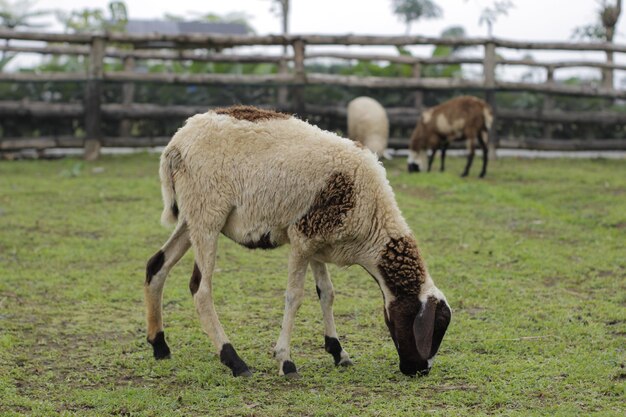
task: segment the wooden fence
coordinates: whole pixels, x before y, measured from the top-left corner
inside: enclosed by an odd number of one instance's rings
[[[28,148],[43,149],[54,147],[85,147],[85,158],[92,159],[98,156],[101,146],[151,146],[166,144],[169,137],[130,137],[127,129],[122,128],[120,137],[104,137],[101,128],[103,118],[118,120],[123,127],[132,119],[156,119],[164,117],[186,117],[208,109],[200,106],[161,106],[133,103],[134,84],[146,82],[235,86],[268,85],[278,88],[276,108],[297,113],[302,116],[329,115],[345,118],[345,108],[336,106],[327,107],[306,105],[304,87],[316,85],[386,89],[408,89],[414,96],[414,107],[388,108],[391,124],[413,125],[423,107],[423,92],[432,90],[451,91],[465,90],[482,94],[495,107],[495,93],[503,91],[531,92],[545,94],[542,107],[531,111],[494,108],[499,120],[533,121],[543,123],[545,140],[502,140],[500,144],[509,147],[557,149],[626,149],[626,140],[551,141],[552,124],[580,122],[607,124],[626,124],[626,113],[606,111],[566,112],[554,109],[553,95],[603,98],[613,101],[626,99],[626,90],[614,88],[613,75],[614,70],[626,71],[626,65],[614,64],[614,54],[626,54],[626,45],[602,43],[522,42],[491,38],[486,39],[434,38],[414,36],[321,36],[234,36],[187,34],[183,35],[107,33],[79,34],[37,33],[0,30],[0,39],[6,40],[0,48],[3,53],[32,53],[48,55],[87,55],[89,64],[86,72],[77,73],[59,72],[28,73],[16,72],[0,72],[0,82],[25,83],[79,81],[85,84],[82,104],[0,100],[0,119],[15,116],[58,118],[83,118],[86,133],[85,137],[0,138],[0,151]],[[140,73],[134,70],[136,60],[256,63],[272,63],[278,65],[279,73],[263,75],[156,73]],[[443,45],[455,47],[482,47],[483,57],[477,58],[452,56],[440,58],[382,54],[347,53],[307,51],[307,47],[320,45],[347,46],[390,46]],[[357,61],[380,61],[412,65],[412,77],[349,76],[317,73],[306,70],[306,61],[324,58]],[[601,61],[577,60],[558,62],[544,62],[527,59],[516,60],[499,58],[498,52],[506,49],[556,51],[599,51],[607,58]],[[422,77],[423,65],[477,64],[483,67],[483,79],[431,78]],[[595,68],[604,71],[603,82],[598,85],[567,85],[555,83],[555,71],[572,67]],[[520,66],[544,68],[547,81],[538,83],[500,81],[496,77],[497,66]],[[288,55],[222,53],[224,49],[246,46],[289,46],[292,52]],[[122,103],[105,105],[101,100],[104,82],[123,83]],[[104,60],[120,60],[124,63],[122,71],[104,71]],[[392,146],[406,148],[406,141],[392,140]]]

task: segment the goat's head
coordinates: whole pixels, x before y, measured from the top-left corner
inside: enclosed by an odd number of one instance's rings
[[[443,294],[434,286],[430,291],[416,298],[408,295],[393,300],[385,309],[385,320],[399,355],[401,372],[407,375],[413,376],[417,374],[428,375],[434,359],[451,319],[451,310]]]

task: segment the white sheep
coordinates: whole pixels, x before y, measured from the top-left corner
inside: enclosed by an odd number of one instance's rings
[[[374,99],[369,97],[362,96],[354,99],[347,105],[347,114],[348,136],[351,139],[362,144],[368,149],[375,153],[379,158],[383,157],[390,158],[386,152],[389,134],[389,123],[386,111],[380,103]]]
[[[426,151],[431,148],[431,153],[428,159],[427,171],[430,171],[437,150],[441,148],[441,171],[445,170],[445,157],[447,148],[450,142],[458,140],[466,140],[469,153],[466,165],[462,175],[463,177],[467,176],[471,167],[476,146],[480,145],[483,151],[483,163],[480,178],[485,177],[488,159],[488,133],[493,123],[493,112],[491,108],[484,100],[471,96],[459,96],[424,111],[413,132],[409,147],[408,172],[418,172],[426,169]]]
[[[437,289],[427,271],[410,230],[400,212],[382,167],[372,153],[357,146],[352,142],[287,115],[245,106],[237,106],[192,116],[174,136],[161,156],[160,174],[164,206],[162,220],[167,223],[176,222],[176,228],[169,239],[147,263],[145,285],[148,337],[157,359],[169,357],[170,351],[165,341],[162,320],[162,290],[167,274],[191,246],[195,251],[195,263],[190,286],[202,326],[219,352],[221,361],[230,368],[234,376],[250,376],[250,371],[234,350],[218,319],[212,300],[212,276],[215,264],[217,240],[220,233],[248,248],[271,249],[286,243],[291,243],[284,316],[280,336],[274,350],[281,375],[298,376],[290,355],[290,341],[296,312],[302,303],[307,266],[311,265],[322,309],[325,328],[325,348],[333,357],[336,365],[351,365],[349,356],[339,343],[332,311],[334,291],[325,263],[330,262],[340,265],[359,264],[375,278],[383,294],[385,319],[400,358],[400,370],[407,375],[427,374],[452,315],[443,293]]]

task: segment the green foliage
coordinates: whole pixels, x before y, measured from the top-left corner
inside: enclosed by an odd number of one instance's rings
[[[323,322],[310,273],[304,302],[297,317],[291,353],[304,378],[292,382],[279,377],[271,351],[279,332],[286,278],[287,246],[271,251],[250,251],[225,238],[220,239],[214,282],[216,308],[233,344],[256,373],[251,379],[234,379],[213,352],[210,341],[201,331],[187,285],[194,261],[189,253],[171,272],[164,291],[165,333],[174,355],[171,360],[155,362],[145,338],[143,287],[146,261],[167,238],[169,231],[158,226],[161,208],[157,155],[132,155],[85,163],[75,160],[0,163],[0,399],[0,415],[75,416],[351,416],[623,416],[626,412],[625,291],[626,165],[620,160],[539,160],[501,159],[494,161],[486,180],[459,178],[465,158],[449,158],[446,173],[406,174],[404,159],[384,162],[400,207],[417,238],[431,275],[446,295],[455,313],[429,377],[408,379],[399,372],[396,353],[383,321],[381,291],[360,267],[330,268],[336,290],[335,315],[340,337],[356,364],[350,368],[336,368],[323,348]],[[62,175],[78,164],[83,164],[78,176]]]

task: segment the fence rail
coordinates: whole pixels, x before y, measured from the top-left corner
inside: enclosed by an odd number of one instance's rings
[[[334,106],[325,107],[310,105],[305,102],[304,88],[313,85],[387,89],[406,89],[415,95],[414,108],[388,108],[391,123],[411,127],[423,107],[423,92],[428,91],[468,90],[484,94],[489,102],[495,107],[495,93],[501,91],[521,91],[545,94],[542,107],[532,111],[495,108],[497,117],[502,120],[531,121],[545,124],[546,139],[550,139],[551,123],[626,124],[626,113],[606,111],[598,112],[563,112],[555,109],[552,96],[598,97],[609,100],[626,100],[626,90],[614,88],[613,71],[626,71],[626,65],[614,63],[614,54],[626,53],[626,45],[607,43],[524,42],[492,38],[435,38],[416,36],[300,35],[234,36],[195,34],[176,35],[154,34],[139,35],[115,32],[84,34],[39,33],[0,30],[0,39],[6,40],[0,49],[3,54],[32,53],[46,55],[75,55],[87,57],[89,64],[86,71],[77,73],[51,72],[36,73],[20,72],[0,72],[0,82],[23,83],[60,82],[80,82],[85,84],[83,103],[53,103],[24,100],[20,101],[0,100],[0,118],[15,116],[50,118],[72,117],[84,119],[86,135],[84,139],[52,140],[46,137],[37,142],[21,139],[25,148],[35,143],[55,145],[79,142],[85,146],[87,159],[97,157],[101,145],[115,143],[114,138],[104,138],[101,131],[102,120],[119,120],[123,124],[132,119],[152,119],[166,117],[185,117],[207,109],[201,106],[159,106],[133,103],[134,84],[147,82],[228,86],[275,86],[278,92],[274,107],[306,115],[326,115],[345,118],[345,108]],[[140,73],[134,65],[137,60],[249,63],[268,63],[278,65],[278,74],[226,74]],[[483,57],[424,57],[386,54],[307,51],[308,46],[393,46],[442,45],[456,47],[483,47]],[[305,62],[319,59],[358,61],[379,61],[412,66],[412,77],[357,76],[315,73],[306,69]],[[504,59],[497,53],[506,49],[593,52],[603,52],[607,60],[536,61],[529,59]],[[483,69],[483,79],[439,78],[422,77],[422,69],[428,65],[467,65],[480,65]],[[565,68],[599,68],[603,73],[603,82],[597,85],[566,85],[555,82],[555,72]],[[546,81],[541,83],[507,82],[496,79],[496,69],[501,66],[518,66],[542,68],[546,71]],[[292,53],[284,55],[264,53],[224,53],[223,49],[243,46],[288,46]],[[121,83],[124,87],[122,104],[102,103],[102,89],[105,82]],[[0,149],[14,149],[21,140],[17,138],[0,138]],[[120,71],[105,70],[105,60],[116,60],[124,62],[124,69]],[[127,133],[116,142],[132,146]],[[136,144],[152,143],[149,138],[137,138]],[[616,141],[600,141],[614,148]],[[502,140],[501,145],[510,145],[511,141]]]

